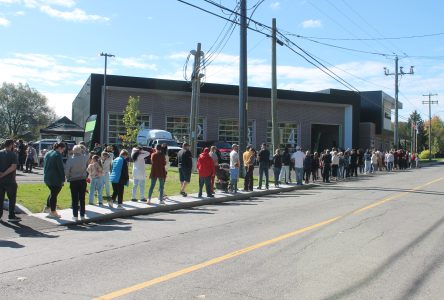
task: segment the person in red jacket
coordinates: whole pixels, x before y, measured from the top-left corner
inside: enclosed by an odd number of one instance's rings
[[[207,195],[207,197],[215,197],[212,193],[211,184],[211,178],[215,172],[214,162],[209,153],[209,149],[206,147],[199,157],[197,161],[197,168],[199,175],[199,190],[198,197],[201,198],[202,194],[203,185],[205,184]]]

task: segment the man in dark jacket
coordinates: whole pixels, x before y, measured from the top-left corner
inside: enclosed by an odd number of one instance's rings
[[[270,165],[270,153],[265,143],[263,143],[261,147],[261,149],[258,154],[259,168],[259,182],[258,189],[262,189],[262,183],[264,173],[265,175],[265,186],[268,191],[269,187],[269,172],[268,172]]]
[[[289,148],[287,147],[286,146],[282,155],[282,165],[279,181],[284,183],[287,184],[289,183],[289,179],[291,162],[291,156],[289,152]]]
[[[330,178],[331,165],[332,161],[332,157],[329,150],[326,150],[324,155],[322,158],[323,166],[323,170],[322,174],[323,178],[323,182],[330,183],[329,176]]]
[[[182,149],[178,152],[177,157],[179,173],[181,188],[180,192],[182,196],[186,197],[187,193],[185,192],[186,186],[190,183],[193,164],[192,159],[192,154],[190,150],[190,146],[188,143],[184,143]]]
[[[0,151],[0,223],[3,212],[3,205],[5,198],[5,193],[7,194],[9,202],[9,214],[8,221],[20,221],[21,219],[15,215],[15,209],[17,189],[16,176],[16,171],[18,162],[16,154],[14,152],[14,141],[9,139],[4,142],[5,149]]]
[[[310,151],[307,151],[304,160],[303,164],[304,168],[304,180],[305,184],[308,184],[309,182],[310,176],[312,173],[313,157],[310,153]]]

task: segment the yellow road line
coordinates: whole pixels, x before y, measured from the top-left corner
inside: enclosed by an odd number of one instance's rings
[[[364,207],[357,210],[352,213],[354,214],[358,214],[365,211],[381,205],[385,203],[399,198],[406,194],[417,191],[418,190],[427,186],[431,185],[444,179],[444,176],[440,178],[436,179],[427,183],[413,188],[404,192],[401,192],[391,196],[382,199],[376,202]]]
[[[314,229],[328,225],[337,221],[350,214],[345,214],[345,215],[332,218],[285,234],[253,245],[204,262],[176,271],[135,285],[106,294],[94,299],[95,300],[105,300],[114,299],[149,287],[181,276],[233,258],[241,255],[279,242]],[[378,206],[398,198],[408,193],[413,192],[422,188],[440,181],[444,179],[443,177],[437,179],[411,189],[382,199],[372,204],[352,212],[352,214],[357,214]]]

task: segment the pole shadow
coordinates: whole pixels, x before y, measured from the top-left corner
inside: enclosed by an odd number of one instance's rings
[[[437,221],[432,225],[424,231],[413,240],[402,248],[390,256],[385,260],[375,269],[368,275],[354,283],[350,286],[339,291],[329,296],[323,299],[342,299],[349,296],[357,291],[370,285],[374,281],[380,277],[386,271],[393,265],[403,257],[408,251],[424,241],[428,237],[441,226],[444,224],[444,217]]]

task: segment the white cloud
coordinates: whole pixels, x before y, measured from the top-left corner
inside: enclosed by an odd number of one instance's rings
[[[1,17],[0,18],[0,26],[2,26],[6,27],[10,25],[10,21],[8,19]]]
[[[61,116],[66,116],[71,119],[72,117],[72,103],[76,96],[76,94],[72,93],[54,93],[45,91],[41,92],[41,93],[47,97],[48,101],[48,106],[54,109],[54,110],[58,116],[63,117]],[[83,127],[83,123],[82,125],[78,124]]]
[[[317,28],[322,27],[322,23],[321,20],[318,20],[310,19],[302,22],[302,27],[305,28]]]
[[[156,64],[150,64],[143,62],[143,59],[130,57],[124,58],[118,58],[117,56],[116,61],[117,63],[125,67],[130,68],[148,69],[151,70],[157,70],[157,68]]]
[[[23,11],[18,11],[13,14],[16,16],[24,16],[25,14],[25,12]]]
[[[12,4],[17,3],[20,1],[18,0],[0,0],[0,4]]]
[[[280,2],[278,1],[274,1],[270,4],[270,8],[274,10],[276,10],[280,8]]]
[[[90,21],[109,21],[109,19],[110,18],[97,15],[91,15],[80,9],[76,8],[74,10],[70,11],[61,11],[53,8],[47,5],[40,6],[40,10],[50,16],[57,18],[63,19],[69,21],[81,22]]]

